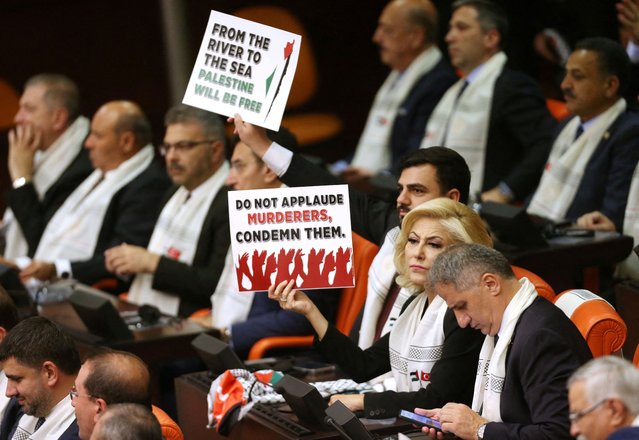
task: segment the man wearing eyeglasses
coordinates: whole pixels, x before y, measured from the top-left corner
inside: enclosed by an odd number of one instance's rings
[[[187,317],[197,309],[210,307],[209,296],[214,289],[222,272],[230,239],[228,216],[226,178],[230,167],[224,158],[225,138],[223,123],[218,116],[209,112],[181,104],[170,109],[165,117],[166,133],[160,149],[165,158],[168,173],[174,185],[167,195],[147,248],[124,243],[105,252],[106,266],[109,271],[124,277],[135,275],[129,294],[129,300],[139,304],[149,303],[155,305],[164,313],[175,316]]]
[[[26,439],[69,440],[78,439],[78,428],[69,393],[80,366],[79,355],[71,338],[65,334],[53,323],[43,317],[35,317],[24,320],[16,325],[0,345],[0,357],[7,380],[6,395],[11,399],[0,424],[0,440]]]
[[[80,439],[89,440],[97,422],[110,405],[125,403],[140,404],[151,410],[150,383],[150,375],[146,364],[139,358],[131,353],[112,350],[105,350],[93,354],[84,361],[77,376],[73,387],[70,392],[71,402],[75,409]]]
[[[622,440],[639,439],[639,370],[631,363],[616,356],[606,356],[591,360],[575,371],[568,381],[568,393],[570,409],[571,434],[581,440]]]

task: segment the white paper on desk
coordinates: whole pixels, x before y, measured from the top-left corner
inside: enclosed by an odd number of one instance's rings
[[[275,131],[279,130],[281,121],[296,70],[301,44],[301,36],[268,26],[215,11],[211,11],[209,20],[183,101],[183,103],[227,116],[233,116],[237,113],[246,121]]]

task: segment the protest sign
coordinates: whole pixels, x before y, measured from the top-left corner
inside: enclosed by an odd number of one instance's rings
[[[278,131],[295,73],[301,45],[301,36],[271,27],[215,11],[211,11],[209,20],[192,74],[184,96],[183,103],[227,116],[232,116],[239,113],[245,121],[276,131]]]
[[[352,287],[354,283],[352,248],[352,237],[347,185],[322,186],[238,191],[229,191],[229,213],[232,250],[239,290],[244,291],[254,291],[267,290],[271,284],[295,278],[297,287],[307,289]]]

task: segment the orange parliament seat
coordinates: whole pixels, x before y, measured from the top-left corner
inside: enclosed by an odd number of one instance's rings
[[[626,339],[627,329],[625,322],[610,304],[602,298],[588,290],[580,289],[566,290],[555,298],[554,303],[571,319],[587,342],[594,357],[609,355],[621,350]]]
[[[154,414],[160,425],[162,433],[164,439],[169,440],[184,440],[184,435],[178,424],[166,413],[161,409],[153,404],[152,409],[152,413]]]
[[[291,32],[302,36],[300,53],[294,79],[286,106],[286,112],[281,125],[287,128],[296,136],[299,145],[303,147],[332,139],[342,131],[342,120],[336,115],[331,113],[305,112],[296,113],[293,111],[310,103],[318,88],[318,72],[315,59],[309,38],[301,22],[288,10],[279,6],[263,5],[242,8],[234,12],[235,16]]]
[[[368,271],[373,260],[378,251],[379,247],[353,232],[353,267],[355,275],[355,287],[343,289],[341,295],[335,325],[340,332],[348,335],[366,298],[367,291]],[[312,345],[313,335],[304,336],[280,336],[263,338],[255,343],[249,352],[248,360],[263,358],[267,351],[278,348],[289,348],[308,347]]]
[[[633,362],[635,366],[639,367],[639,345],[638,345],[634,353]]]
[[[511,266],[516,277],[518,279],[525,277],[534,285],[539,295],[547,299],[552,302],[556,295],[554,289],[544,280],[540,277],[534,273],[526,269],[525,269],[515,265]]]
[[[567,108],[565,102],[555,99],[547,98],[546,103],[547,107],[551,114],[556,120],[561,121],[571,115]]]
[[[8,129],[14,125],[14,118],[19,108],[19,95],[9,83],[2,79],[0,79],[0,130]]]

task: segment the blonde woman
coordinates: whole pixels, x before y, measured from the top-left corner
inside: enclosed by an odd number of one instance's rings
[[[448,309],[445,302],[427,288],[429,270],[437,255],[449,246],[458,243],[476,243],[492,246],[492,241],[480,217],[465,205],[446,198],[439,198],[424,203],[410,211],[403,220],[401,232],[395,248],[395,266],[398,273],[397,284],[412,290],[414,294],[406,303],[392,331],[366,350],[362,350],[346,336],[342,334],[326,320],[305,293],[293,288],[293,281],[269,288],[269,297],[278,301],[283,309],[295,311],[306,316],[316,332],[316,348],[327,358],[336,363],[357,382],[364,382],[392,370],[397,386],[397,392],[338,395],[332,397],[330,401],[340,400],[354,411],[363,410],[367,418],[383,418],[396,416],[401,409],[412,410],[416,407],[438,407],[450,401],[471,403],[478,357],[484,338],[480,332],[468,327],[464,329],[459,327],[452,311]]]

